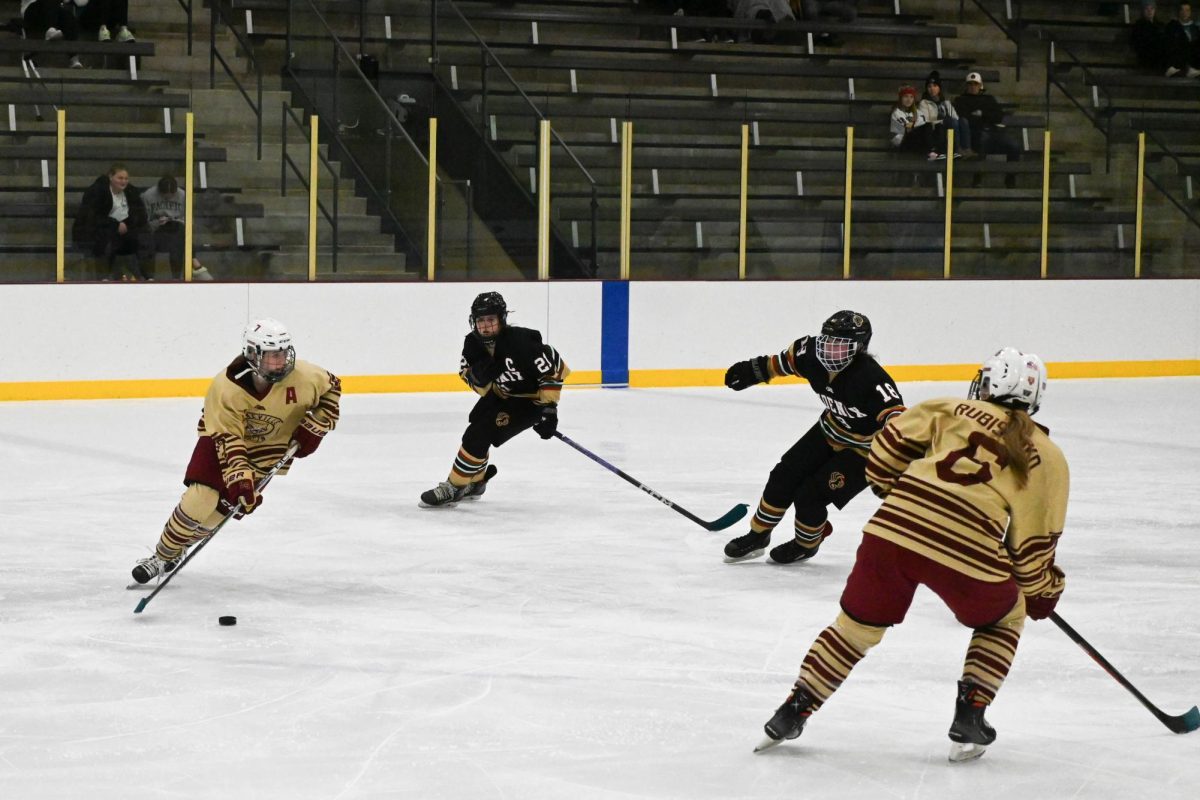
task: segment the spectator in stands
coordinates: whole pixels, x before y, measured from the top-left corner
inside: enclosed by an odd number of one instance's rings
[[[951,129],[955,131],[956,156],[973,156],[969,123],[959,115],[954,106],[942,93],[939,72],[935,70],[926,78],[925,91],[917,108],[936,130],[940,129],[940,135],[944,140],[946,130]]]
[[[795,19],[791,8],[786,0],[728,0],[735,19],[744,20],[760,20],[770,23]],[[740,41],[752,41],[756,43],[768,43],[774,40],[774,32],[768,31],[740,31],[738,37]]]
[[[936,160],[939,154],[935,146],[935,135],[932,125],[927,124],[927,120],[916,105],[917,92],[912,86],[904,86],[899,89],[897,101],[890,116],[890,139],[892,146],[901,152],[924,154],[929,160]]]
[[[79,39],[79,28],[75,14],[76,0],[21,0],[21,15],[24,34],[26,39],[54,41],[58,40],[75,41]],[[71,54],[69,64],[70,68],[79,68],[83,66],[76,54]],[[89,0],[80,0],[84,5]]]
[[[129,173],[123,164],[113,164],[106,175],[101,175],[83,194],[78,214],[73,226],[72,236],[77,245],[88,250],[94,257],[102,261],[101,279],[120,279],[121,273],[116,268],[116,255],[134,255],[134,278],[147,279],[151,277],[145,267],[152,266],[153,244],[149,233],[147,213],[139,190],[129,183]]]
[[[980,157],[990,154],[1003,154],[1010,163],[1020,161],[1021,148],[1008,137],[1003,121],[1004,113],[997,99],[985,91],[981,74],[977,72],[971,72],[966,77],[966,91],[954,101],[959,114],[970,122],[971,148]],[[1005,176],[1005,185],[1009,188],[1015,187],[1016,175],[1011,173]],[[982,183],[983,172],[977,172],[973,180],[974,187]]]
[[[97,40],[102,42],[110,41],[114,38],[119,42],[133,42],[137,39],[128,26],[128,8],[129,0],[84,0],[80,14],[80,25],[85,30],[97,32]]]
[[[1156,5],[1154,0],[1143,0],[1141,5],[1142,15],[1131,27],[1130,42],[1139,66],[1155,74],[1162,74],[1165,68],[1165,25],[1156,19]]]
[[[1177,18],[1168,23],[1165,29],[1166,68],[1165,73],[1166,77],[1172,77],[1181,73],[1190,78],[1200,77],[1200,30],[1192,16],[1191,3],[1186,1],[1179,4]]]
[[[169,175],[161,178],[156,185],[142,194],[142,200],[147,212],[154,253],[168,253],[172,279],[179,280],[184,277],[183,273],[185,242],[185,194],[174,177]],[[212,280],[212,276],[198,259],[193,258],[193,279],[203,281]]]

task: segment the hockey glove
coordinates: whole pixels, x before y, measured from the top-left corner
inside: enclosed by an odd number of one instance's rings
[[[294,458],[304,458],[313,453],[319,446],[324,436],[324,431],[320,431],[306,419],[294,432],[292,439],[298,446]]]
[[[234,482],[226,487],[226,495],[222,502],[227,509],[234,511],[234,519],[240,519],[246,515],[252,513],[262,502],[262,495],[258,493],[253,480],[247,478]]]
[[[738,362],[731,366],[726,372],[724,382],[727,387],[736,391],[740,391],[757,384],[767,382],[769,376],[767,370],[767,357],[761,356],[750,360]]]
[[[541,413],[541,417],[538,422],[533,425],[533,429],[537,432],[540,437],[545,440],[551,439],[557,430],[558,422],[558,418],[556,406],[548,405],[542,407]]]
[[[500,375],[501,371],[497,366],[494,359],[489,356],[485,356],[469,366],[469,374],[471,382],[474,386],[483,387],[494,381]]]
[[[1041,620],[1047,618],[1054,610],[1061,595],[1047,596],[1041,595],[1025,597],[1026,608],[1028,617],[1034,620]]]

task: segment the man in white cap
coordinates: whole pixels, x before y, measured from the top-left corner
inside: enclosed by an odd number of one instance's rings
[[[1007,135],[1003,120],[1004,114],[999,102],[984,90],[982,75],[974,70],[966,75],[966,91],[953,102],[959,114],[968,119],[971,131],[971,149],[980,156],[991,154],[1004,154],[1010,163],[1019,161],[1021,150]],[[1009,188],[1014,188],[1016,175],[1011,173],[1005,176],[1005,185]],[[982,173],[976,173],[973,185],[978,186],[982,178]]]

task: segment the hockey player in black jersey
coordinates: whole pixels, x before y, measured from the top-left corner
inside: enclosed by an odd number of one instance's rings
[[[781,522],[789,505],[795,507],[794,536],[770,551],[771,560],[784,564],[810,559],[833,530],[826,509],[830,503],[840,509],[867,486],[865,467],[873,436],[893,416],[905,410],[901,395],[891,377],[866,350],[872,334],[870,321],[862,314],[844,309],[827,318],[818,337],[803,336],[778,355],[762,356],[734,364],[726,371],[725,385],[736,391],[786,375],[805,378],[827,409],[818,420],[785,454],[772,470],[748,533],[731,540],[725,547],[725,562],[732,563],[758,557],[768,547],[773,529]]]
[[[476,296],[469,319],[472,330],[465,338],[460,365],[460,377],[480,396],[469,416],[469,424],[447,480],[421,495],[420,505],[430,508],[451,505],[462,499],[480,497],[497,469],[488,462],[489,447],[498,447],[526,429],[532,428],[544,439],[551,438],[557,428],[557,407],[563,382],[570,371],[554,347],[544,343],[538,330],[507,325],[508,306],[498,292],[487,292]]]

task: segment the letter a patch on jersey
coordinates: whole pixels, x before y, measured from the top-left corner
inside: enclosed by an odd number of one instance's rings
[[[297,397],[296,391],[295,387],[287,387],[286,394],[285,404],[294,404],[298,402]]]

